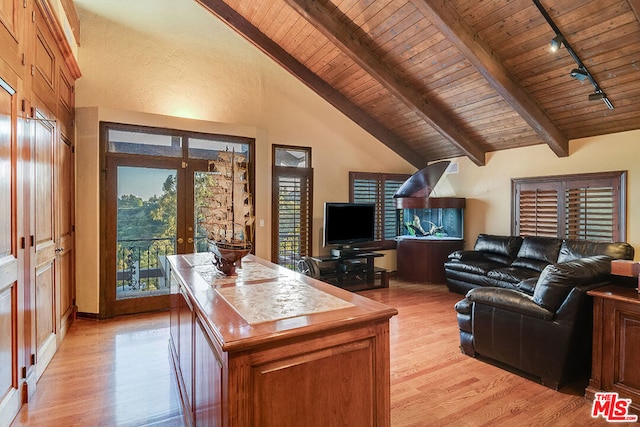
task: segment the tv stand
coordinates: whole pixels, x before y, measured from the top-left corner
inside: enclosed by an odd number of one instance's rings
[[[332,248],[330,251],[330,256],[334,258],[338,258],[347,257],[357,251],[357,250],[349,246],[341,246],[343,247],[336,248]]]
[[[331,255],[310,257],[308,260],[317,264],[319,273],[318,279],[339,287],[354,291],[384,287],[388,287],[389,281],[389,277],[388,273],[385,269],[374,266],[374,258],[383,257],[384,254],[373,252],[363,252],[351,249],[349,250],[338,250],[339,256],[334,256],[334,250],[332,250]]]

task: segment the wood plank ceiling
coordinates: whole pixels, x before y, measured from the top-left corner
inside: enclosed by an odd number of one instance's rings
[[[467,155],[477,165],[485,165],[487,152],[546,143],[557,156],[568,156],[568,139],[640,129],[640,0],[248,0],[196,0],[367,131],[419,169],[432,161]],[[610,110],[602,100],[588,100],[595,87],[590,81],[572,78],[569,72],[579,66],[566,47],[550,52],[550,41],[557,35],[534,2],[545,10],[614,107]]]

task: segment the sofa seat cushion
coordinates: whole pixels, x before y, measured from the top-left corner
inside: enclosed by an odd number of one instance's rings
[[[475,274],[485,276],[491,271],[500,267],[504,267],[504,265],[499,263],[488,261],[466,261],[462,262],[453,260],[455,261],[449,261],[444,263],[445,269]]]
[[[536,284],[533,296],[533,301],[541,306],[546,308],[551,311],[556,312],[572,289],[576,287],[602,282],[608,279],[610,272],[610,267],[611,257],[604,255],[597,255],[599,256],[588,257],[547,266],[542,272]]]
[[[506,267],[492,270],[487,273],[488,277],[497,281],[505,282],[513,284],[517,284],[527,279],[534,277],[539,277],[540,271],[528,268],[520,267],[516,268],[512,267]]]

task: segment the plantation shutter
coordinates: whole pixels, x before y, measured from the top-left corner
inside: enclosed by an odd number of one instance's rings
[[[275,216],[277,227],[277,240],[273,250],[277,263],[290,269],[294,269],[298,260],[305,256],[311,256],[311,240],[312,232],[311,228],[312,210],[311,203],[312,169],[289,167],[275,167],[275,176],[274,197],[277,202],[277,208],[272,212]]]
[[[402,180],[396,179],[384,179],[384,217],[383,224],[384,232],[382,240],[394,240],[398,232],[398,223],[397,211],[393,197],[396,192],[408,177]]]
[[[565,237],[573,239],[585,239],[603,241],[613,241],[615,232],[618,227],[618,218],[616,214],[617,198],[613,186],[591,186],[567,188],[565,192],[566,207],[565,224]]]
[[[557,237],[558,233],[558,192],[557,188],[529,188],[525,185],[517,191],[519,191],[517,234],[524,236],[536,236]]]
[[[352,189],[353,193],[352,202],[357,203],[374,203],[376,206],[374,232],[375,236],[375,240],[383,240],[382,229],[383,231],[381,210],[383,207],[383,202],[381,198],[381,181],[374,179],[354,179]]]
[[[375,203],[376,207],[376,212],[375,233],[377,241],[385,242],[394,241],[397,234],[397,216],[395,204],[393,196],[397,190],[410,175],[400,174],[390,174],[355,172],[350,172],[350,201],[356,203]]]
[[[512,232],[519,235],[542,236],[611,242],[625,240],[626,232],[625,200],[626,188],[626,172],[606,172],[601,173],[557,176],[553,177],[516,179],[512,180],[513,210]]]

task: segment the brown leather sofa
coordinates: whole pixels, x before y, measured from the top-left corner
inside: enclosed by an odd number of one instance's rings
[[[545,238],[537,238],[526,246],[530,237],[518,238],[511,236],[481,236],[476,244],[480,251],[491,248],[490,254],[469,253],[453,254],[447,264],[447,283],[452,291],[469,288],[465,298],[455,305],[460,332],[460,349],[465,354],[506,365],[539,380],[545,385],[555,389],[564,384],[580,378],[588,378],[591,364],[592,301],[587,291],[608,284],[610,275],[610,260],[615,259],[633,259],[635,248],[623,242],[607,243],[573,240],[549,239],[550,246],[545,248],[541,244]],[[470,263],[465,268],[451,264]],[[522,240],[519,249],[514,250],[518,240]],[[519,277],[524,277],[519,283],[513,283]],[[557,258],[550,257],[555,251]]]

